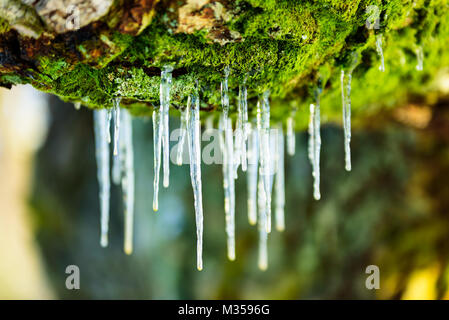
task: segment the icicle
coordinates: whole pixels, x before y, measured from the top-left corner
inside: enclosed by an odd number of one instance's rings
[[[108,143],[111,143],[110,126],[112,118],[114,114],[114,120],[115,126],[113,127],[118,129],[114,134],[114,149],[116,144],[120,144],[120,132],[119,128],[120,116],[120,111],[118,110],[113,113],[111,108],[108,111],[108,124],[107,128],[108,134]],[[111,159],[113,160],[112,173],[112,180],[115,185],[119,185],[121,183],[122,175],[122,169],[121,160],[119,156],[115,156]],[[119,107],[119,101],[118,103],[118,109]]]
[[[267,234],[267,227],[266,200],[263,182],[260,178],[258,185],[258,223],[259,239],[258,266],[260,270],[265,271],[268,266],[267,239],[268,235]]]
[[[270,146],[270,114],[269,95],[269,91],[266,91],[263,95],[263,99],[258,102],[257,109],[257,122],[259,134],[260,152],[260,173],[264,188],[265,192],[267,219],[271,222],[271,190],[270,177],[271,173],[270,162],[271,155]],[[269,221],[266,225],[268,234],[271,230],[271,224]]]
[[[80,110],[81,106],[81,102],[76,102],[74,103],[74,107],[76,110]]]
[[[295,153],[295,129],[294,116],[295,112],[293,111],[291,115],[287,118],[286,129],[287,147],[287,151],[290,156],[293,156]]]
[[[341,73],[341,89],[343,116],[344,137],[345,155],[345,167],[346,171],[351,171],[351,153],[350,149],[351,133],[351,100],[350,96],[351,90],[351,83],[352,75],[350,71],[345,77],[345,72],[342,68]]]
[[[111,141],[111,135],[110,130],[112,119],[112,109],[107,109],[107,140],[110,145]]]
[[[228,79],[230,71],[230,70],[229,66],[226,66],[224,70],[224,77],[222,81],[221,82],[221,99],[223,111],[224,118],[228,118],[229,109],[229,105],[228,86]]]
[[[233,143],[232,124],[231,119],[227,118],[224,122],[225,138],[224,144],[225,142],[223,157],[223,170],[224,182],[223,180],[225,195],[225,216],[227,240],[227,254],[230,261],[235,260],[235,191],[234,168]]]
[[[257,221],[257,189],[259,157],[259,146],[258,131],[251,129],[251,125],[248,130],[249,130],[248,139],[248,172],[247,176],[248,196],[248,220],[251,225],[255,225]]]
[[[234,148],[232,126],[232,121],[228,118],[229,110],[228,81],[230,70],[227,66],[224,71],[224,77],[221,83],[221,97],[223,112],[220,118],[219,128],[221,132],[220,135],[220,146],[223,156],[223,179],[224,197],[225,217],[227,241],[227,255],[230,261],[235,260],[235,230],[234,219],[235,201],[234,180],[235,176],[234,159]]]
[[[320,127],[320,110],[319,97],[317,97],[317,105],[311,104],[310,109],[309,136],[309,157],[311,160],[313,168],[314,188],[314,199],[319,200],[321,196],[320,193],[320,150],[321,146]]]
[[[340,76],[341,84],[342,112],[343,118],[344,137],[345,159],[345,167],[346,171],[351,171],[351,151],[350,147],[351,137],[351,89],[352,73],[358,63],[359,55],[357,52],[354,52],[351,57],[352,61],[346,73],[344,69],[341,70],[341,78]]]
[[[381,60],[381,63],[379,67],[379,70],[383,72],[385,71],[384,56],[383,52],[382,39],[382,34],[378,34],[376,37],[376,49],[379,56]]]
[[[114,125],[114,147],[113,152],[114,156],[117,156],[118,152],[119,131],[120,129],[120,98],[116,98],[114,101],[113,111]]]
[[[124,229],[124,250],[126,254],[131,254],[133,250],[133,226],[134,204],[134,157],[133,150],[132,127],[132,119],[127,109],[123,109],[120,115],[122,126],[120,135],[121,139],[119,140],[120,146],[120,151],[119,156],[121,160],[122,176],[121,181],[124,203],[125,226]]]
[[[161,109],[154,109],[152,118],[153,120],[153,133],[154,155],[154,180],[153,187],[154,191],[153,200],[153,210],[158,212],[158,201],[159,183],[161,160],[161,154],[162,136]]]
[[[107,129],[108,115],[106,109],[94,110],[94,122],[95,144],[95,148],[97,167],[97,175],[99,186],[99,194],[101,218],[101,234],[100,243],[102,247],[106,247],[108,245],[109,211],[110,192],[109,161],[109,145],[107,139]]]
[[[282,129],[282,124],[277,131],[276,152],[276,175],[275,180],[276,202],[276,209],[275,213],[276,229],[279,231],[284,231],[285,227],[284,209],[285,205],[285,190],[284,167],[284,137]]]
[[[423,69],[423,63],[424,57],[423,50],[422,46],[418,46],[416,50],[417,61],[416,70],[418,71],[422,71]]]
[[[187,106],[189,115],[188,118],[188,139],[190,162],[190,172],[192,185],[194,196],[194,203],[196,220],[197,246],[197,269],[202,271],[203,267],[202,255],[203,239],[203,217],[202,194],[201,169],[201,136],[199,114],[200,105],[198,93],[194,96],[192,96],[191,107]]]
[[[190,95],[188,98],[187,105],[185,109],[181,111],[181,125],[180,129],[181,133],[180,139],[178,144],[177,157],[177,165],[181,166],[182,164],[182,159],[184,148],[185,141],[185,137],[187,132],[188,116],[189,116],[188,109],[189,111],[191,101],[190,100]]]
[[[159,185],[161,161],[162,145],[164,149],[163,154],[164,179],[163,183],[164,187],[168,187],[169,183],[169,131],[168,122],[170,98],[170,90],[172,81],[172,77],[171,73],[172,69],[170,66],[165,66],[161,72],[160,97],[160,105],[159,109],[154,109],[153,114],[153,129],[154,151],[154,180],[153,187],[154,191],[153,202],[153,210],[158,211],[158,201]]]
[[[173,69],[172,67],[167,65],[168,66],[164,66],[161,72],[160,97],[161,111],[162,115],[161,118],[162,123],[161,127],[162,133],[163,161],[163,185],[166,189],[169,185],[169,165],[170,161],[169,156],[169,116],[170,96],[170,92],[172,81],[172,75],[171,73]]]
[[[247,151],[246,147],[248,131],[248,121],[247,98],[247,90],[245,85],[241,85],[239,88],[238,114],[237,126],[236,141],[236,172],[240,162],[244,173],[247,169]]]

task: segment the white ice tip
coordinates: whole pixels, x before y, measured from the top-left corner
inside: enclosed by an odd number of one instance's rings
[[[316,200],[320,200],[321,196],[319,193],[315,193],[317,194],[314,194],[314,199]]]
[[[278,225],[277,227],[276,225],[276,229],[278,232],[282,232],[285,231],[285,226],[283,225]]]
[[[268,267],[267,263],[265,262],[259,262],[258,266],[261,271],[266,271]]]
[[[130,245],[125,245],[124,250],[125,254],[130,255],[132,254],[133,250],[132,246]]]
[[[103,248],[108,246],[108,235],[106,234],[102,234],[101,237],[100,244],[102,248],[103,246]]]
[[[258,221],[252,218],[249,218],[249,223],[251,226],[255,226],[257,222]]]
[[[229,252],[228,255],[228,259],[231,261],[235,261],[235,252]]]
[[[166,188],[170,187],[169,186],[169,180],[168,179],[164,179],[163,183],[163,187]]]
[[[200,271],[204,270],[203,269],[203,265],[202,264],[198,264],[197,266],[197,270]]]
[[[156,212],[158,211],[158,204],[157,203],[153,203],[153,211]]]
[[[352,170],[351,165],[346,165],[345,168],[346,171],[350,172]]]

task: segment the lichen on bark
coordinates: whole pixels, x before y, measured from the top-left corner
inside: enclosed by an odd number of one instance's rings
[[[17,1],[3,0],[0,12],[0,82],[5,86],[29,82],[38,89],[55,94],[68,101],[78,101],[91,108],[111,107],[114,97],[121,96],[123,107],[129,107],[135,115],[148,115],[159,100],[160,68],[166,64],[174,65],[172,99],[174,107],[182,106],[198,78],[201,89],[202,111],[220,110],[219,86],[224,66],[231,66],[230,83],[231,99],[235,99],[238,86],[247,78],[249,108],[254,110],[255,100],[263,91],[270,90],[272,101],[272,116],[274,120],[284,118],[292,107],[305,111],[313,98],[311,92],[320,77],[324,85],[322,113],[329,120],[339,120],[341,116],[339,94],[339,70],[348,63],[351,52],[358,51],[362,57],[354,72],[353,107],[355,117],[412,99],[431,101],[433,96],[442,94],[436,84],[442,68],[449,66],[449,52],[445,49],[449,36],[449,3],[442,0],[343,1],[239,0],[188,0],[180,1],[160,0],[116,0],[111,3],[107,10],[76,30],[70,31],[56,28],[37,7],[45,2],[48,6],[53,1]],[[38,18],[34,38],[28,36],[7,13],[19,4],[30,15]],[[378,70],[379,61],[375,48],[375,36],[383,32],[386,73]],[[368,6],[375,6],[380,18],[378,29],[367,28],[366,21],[373,15]],[[415,49],[419,46],[424,50],[424,71],[417,73]],[[298,129],[305,126],[306,116],[297,112]],[[64,0],[67,5],[85,3],[81,0]]]

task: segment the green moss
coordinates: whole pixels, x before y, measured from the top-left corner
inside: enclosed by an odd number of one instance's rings
[[[172,101],[175,107],[183,105],[197,78],[200,82],[203,107],[218,106],[220,102],[219,87],[223,68],[228,64],[232,69],[229,81],[232,103],[239,85],[247,78],[250,108],[254,108],[258,95],[267,90],[271,91],[273,120],[283,119],[292,107],[300,109],[297,113],[299,128],[304,126],[309,103],[313,100],[313,90],[320,77],[326,85],[322,97],[323,120],[340,121],[341,115],[339,74],[341,69],[348,66],[352,52],[357,51],[361,54],[360,63],[354,71],[352,98],[354,116],[362,116],[407,100],[410,93],[425,95],[428,90],[437,90],[430,86],[439,67],[449,65],[449,54],[446,48],[449,32],[448,1],[372,1],[352,0],[300,1],[249,0],[235,2],[231,11],[235,15],[228,23],[229,28],[240,33],[244,41],[222,45],[208,41],[204,30],[193,34],[173,34],[173,25],[177,24],[161,11],[149,26],[137,37],[125,36],[115,33],[100,41],[114,52],[105,59],[85,56],[83,47],[100,44],[84,43],[77,46],[87,63],[70,64],[63,59],[50,56],[39,57],[39,71],[32,83],[40,89],[57,94],[66,100],[79,101],[92,108],[110,107],[114,97],[121,96],[133,113],[140,115],[150,115],[151,105],[159,105],[159,68],[166,64],[175,66]],[[381,16],[380,30],[368,30],[364,23],[371,13],[365,10],[370,5],[377,5]],[[375,50],[375,35],[378,31],[383,33],[386,73],[378,71],[379,59]],[[420,73],[415,70],[417,45],[424,47],[425,71]],[[87,65],[93,59],[99,64],[94,67]],[[8,78],[9,82],[16,83],[16,79]]]

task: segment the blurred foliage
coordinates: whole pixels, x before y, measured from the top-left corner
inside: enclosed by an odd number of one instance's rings
[[[37,156],[32,202],[37,228],[37,238],[42,250],[49,276],[60,298],[91,298],[198,299],[238,298],[257,299],[353,298],[361,299],[406,297],[411,295],[410,279],[422,279],[421,271],[431,270],[435,282],[429,282],[438,299],[447,293],[449,241],[449,186],[445,177],[449,177],[449,113],[444,100],[435,105],[430,123],[423,129],[416,129],[397,122],[389,112],[375,116],[364,129],[358,128],[353,134],[353,172],[344,172],[343,134],[341,129],[329,124],[322,128],[322,201],[313,201],[311,171],[307,156],[307,133],[297,133],[297,155],[286,159],[286,230],[283,234],[273,231],[269,238],[269,268],[265,273],[257,270],[257,229],[248,225],[246,206],[246,174],[239,172],[236,188],[236,228],[237,261],[227,262],[226,252],[221,165],[202,166],[205,221],[204,242],[204,271],[198,272],[195,267],[195,240],[193,202],[188,166],[178,167],[171,164],[171,186],[161,191],[159,213],[152,212],[152,128],[149,119],[134,119],[134,136],[136,179],[135,251],[131,257],[122,252],[123,230],[123,212],[120,189],[113,187],[109,248],[101,249],[99,243],[100,225],[91,113],[86,110],[77,111],[51,97],[52,122],[48,140]],[[81,291],[65,290],[65,267],[70,264],[79,265],[81,272]],[[371,292],[365,288],[365,268],[372,264],[380,266],[381,290]],[[178,122],[173,119],[170,127],[177,128]]]

